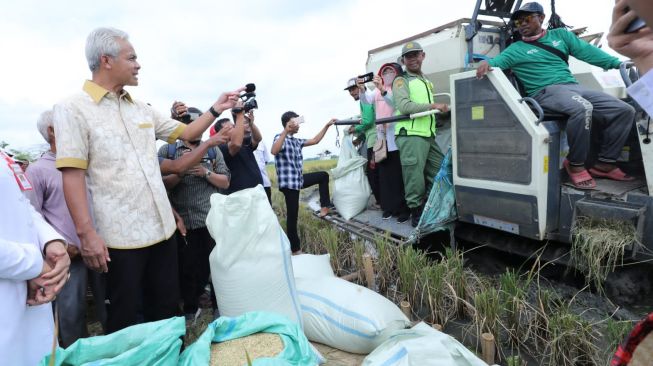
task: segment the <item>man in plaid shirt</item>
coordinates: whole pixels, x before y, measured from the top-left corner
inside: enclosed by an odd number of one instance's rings
[[[319,183],[320,202],[321,206],[320,218],[327,214],[331,204],[329,194],[329,175],[325,171],[303,174],[303,161],[302,148],[318,144],[322,139],[329,127],[335,123],[336,119],[331,119],[314,138],[308,140],[293,137],[299,130],[299,125],[304,119],[291,110],[282,115],[281,119],[284,130],[279,134],[275,136],[271,151],[275,158],[275,165],[279,189],[284,194],[287,212],[287,233],[293,254],[301,254],[300,240],[297,231],[297,224],[299,201],[299,190]]]

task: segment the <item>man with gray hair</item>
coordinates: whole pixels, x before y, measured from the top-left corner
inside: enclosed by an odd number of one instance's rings
[[[206,113],[187,125],[164,116],[145,103],[132,98],[124,86],[138,86],[139,65],[136,53],[125,32],[112,28],[99,28],[91,31],[86,44],[86,56],[93,79],[86,81],[81,92],[56,105],[54,111],[57,155],[56,166],[62,171],[65,197],[81,243],[81,255],[88,267],[100,272],[107,272],[107,292],[110,303],[107,322],[108,333],[123,329],[142,320],[153,321],[171,317],[179,313],[179,299],[177,249],[173,236],[176,227],[159,168],[155,140],[161,139],[171,143],[177,139],[192,140],[199,138],[221,112],[234,106],[243,88],[220,95]],[[85,193],[87,185],[93,200],[94,223],[91,218]]]
[[[106,322],[104,279],[101,274],[87,270],[79,252],[80,240],[77,234],[64,197],[62,174],[55,166],[56,154],[56,140],[52,120],[52,110],[41,113],[36,127],[50,147],[38,160],[29,166],[26,172],[32,184],[33,192],[29,197],[33,206],[44,218],[68,243],[67,252],[70,259],[70,277],[66,285],[59,294],[56,300],[58,307],[60,345],[65,348],[74,343],[77,339],[88,336],[86,325],[86,295],[87,283],[90,282],[95,300],[96,315],[104,327]]]

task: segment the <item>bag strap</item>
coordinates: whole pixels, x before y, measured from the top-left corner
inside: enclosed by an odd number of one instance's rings
[[[557,56],[561,59],[567,64],[569,64],[568,60],[569,56],[565,54],[561,51],[555,48],[542,43],[538,41],[528,42],[524,41],[525,43],[538,47],[547,51]]]
[[[170,160],[174,160],[175,158],[176,153],[177,149],[177,141],[174,142],[168,145],[167,158]]]

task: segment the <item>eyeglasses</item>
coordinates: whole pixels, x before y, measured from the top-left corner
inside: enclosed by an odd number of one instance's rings
[[[515,19],[514,22],[515,26],[519,27],[520,26],[523,24],[529,23],[531,20],[537,16],[537,14],[530,14],[528,15],[527,15],[518,19]]]

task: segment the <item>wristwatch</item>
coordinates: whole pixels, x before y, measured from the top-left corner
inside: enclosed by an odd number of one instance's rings
[[[213,173],[209,170],[208,169],[204,175],[204,178],[206,179],[210,178],[208,177]]]
[[[219,117],[221,113],[217,111],[213,108],[213,107],[212,105],[209,109],[209,112],[214,116],[212,117],[217,118]]]

